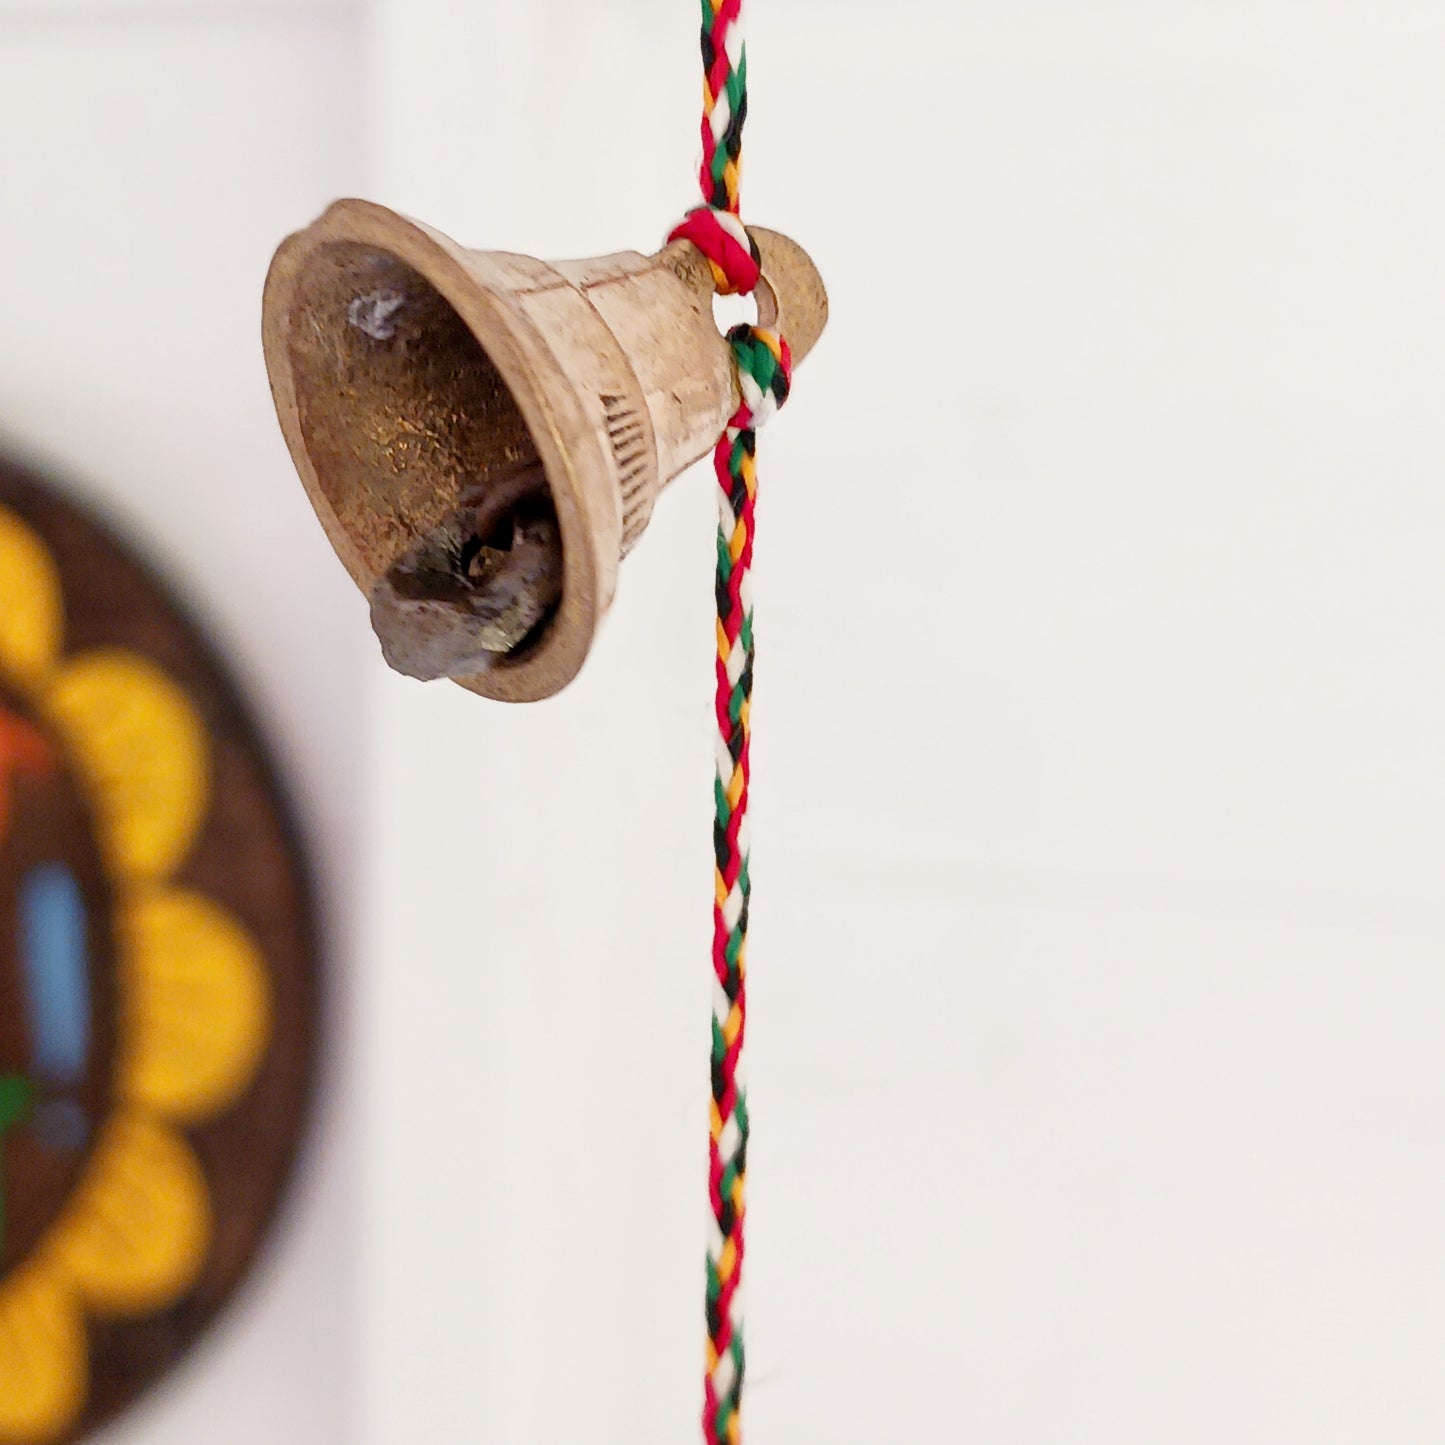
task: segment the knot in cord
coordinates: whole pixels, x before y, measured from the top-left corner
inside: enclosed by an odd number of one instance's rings
[[[729,423],[729,430],[756,430],[774,415],[788,398],[793,360],[786,341],[775,330],[741,323],[726,333],[737,367],[742,406]],[[692,209],[668,236],[669,241],[687,240],[693,243],[707,260],[718,292],[725,295],[752,293],[761,278],[761,258],[757,246],[735,213],[710,206]]]
[[[735,212],[702,205],[690,211],[669,235],[668,240],[688,239],[700,250],[710,266],[716,288],[720,294],[749,294],[754,290],[761,276],[761,258],[757,247]]]
[[[776,331],[743,323],[730,329],[726,337],[733,349],[743,404],[728,425],[730,430],[756,430],[772,418],[786,401],[790,390],[792,359],[788,344]]]

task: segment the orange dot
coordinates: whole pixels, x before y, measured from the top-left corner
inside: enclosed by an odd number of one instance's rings
[[[40,777],[48,776],[54,765],[53,749],[45,737],[30,724],[0,708],[0,838],[5,834],[11,800],[11,781],[13,774],[21,771]]]

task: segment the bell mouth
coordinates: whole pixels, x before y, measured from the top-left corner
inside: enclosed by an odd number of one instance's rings
[[[334,203],[320,219],[282,244],[268,274],[262,311],[266,360],[278,417],[303,485],[336,553],[368,600],[387,661],[410,676],[451,678],[482,695],[514,701],[537,700],[559,691],[579,671],[615,586],[620,524],[602,456],[557,359],[512,294],[520,283],[565,284],[549,266],[526,258],[466,251],[439,233],[381,206],[355,200]]]
[[[315,248],[298,276],[293,303],[308,322],[291,330],[287,349],[301,438],[325,500],[375,577],[370,592],[374,625],[390,665],[410,676],[469,677],[494,665],[517,662],[539,645],[558,611],[563,588],[562,540],[541,456],[519,407],[487,351],[448,300],[424,274],[394,254],[357,241],[336,241]]]

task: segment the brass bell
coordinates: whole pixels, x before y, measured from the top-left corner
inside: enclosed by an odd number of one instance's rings
[[[372,621],[390,665],[414,677],[449,676],[481,695],[512,701],[536,700],[560,691],[578,672],[615,590],[618,566],[646,527],[660,488],[711,449],[740,401],[731,351],[714,322],[712,269],[692,243],[678,240],[651,257],[629,252],[588,260],[549,263],[516,254],[465,250],[442,234],[376,204],[345,199],[280,246],[266,281],[263,314],[265,356],[280,423],[304,487],[337,554],[371,603]],[[761,256],[759,323],[783,331],[797,361],[809,352],[827,321],[827,300],[820,276],[803,250],[781,234],[750,228]]]

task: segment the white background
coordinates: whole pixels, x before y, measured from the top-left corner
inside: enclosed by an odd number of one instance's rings
[[[833,323],[761,449],[755,771],[749,1440],[757,1444],[1217,1445],[1435,1445],[1445,1424],[1445,1053],[1445,412],[1445,13],[1434,0],[966,0],[944,7],[754,0],[745,214],[803,239],[831,284]],[[673,0],[373,0],[372,5],[0,0],[0,255],[9,278],[0,328],[0,428],[95,495],[151,544],[230,650],[287,763],[325,864],[335,943],[339,1049],[311,1169],[265,1272],[176,1386],[111,1434],[115,1444],[681,1445],[695,1437],[699,1363],[710,873],[711,497],[699,472],[664,499],[583,678],[555,703],[514,710],[388,676],[292,477],[268,409],[256,330],[260,281],[273,243],[336,194],[361,189],[475,243],[565,256],[652,245],[689,200],[698,93],[694,6]]]

